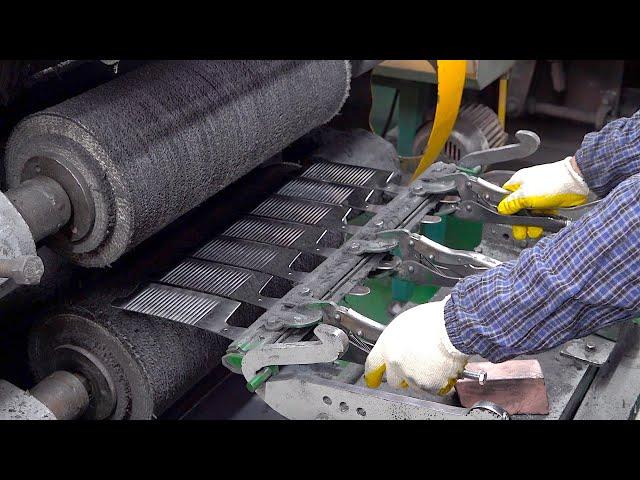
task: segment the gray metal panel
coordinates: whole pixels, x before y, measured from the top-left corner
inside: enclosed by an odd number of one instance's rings
[[[222,234],[232,237],[263,242],[270,243],[285,247],[291,247],[304,234],[305,230],[302,225],[285,224],[249,218],[243,218],[232,225]]]
[[[355,190],[349,186],[330,184],[307,180],[297,179],[288,183],[279,190],[278,194],[326,203],[339,205],[345,202]]]
[[[159,284],[150,284],[129,299],[116,306],[125,310],[155,316],[182,323],[207,329],[206,324],[214,317],[222,322],[226,322],[240,305],[240,302],[222,298],[217,296]]]
[[[327,162],[319,162],[314,164],[305,171],[302,176],[308,178],[320,181],[337,183],[361,187],[369,185],[371,179],[375,176],[378,171],[372,169],[356,166],[346,165]]]
[[[232,267],[194,260],[186,260],[173,269],[161,278],[161,282],[170,284],[193,290],[203,291],[214,294],[227,297],[232,296],[234,293],[251,279],[253,275],[250,271],[242,270]]]
[[[264,268],[279,255],[277,247],[264,244],[252,243],[243,242],[235,239],[226,239],[217,237],[205,245],[192,255],[193,257],[213,261],[220,261],[238,266],[260,270]]]
[[[257,242],[233,238],[217,237],[212,240],[194,253],[191,257],[261,271],[297,282],[302,281],[306,273],[292,270],[291,265],[302,255],[300,251]]]
[[[634,323],[623,324],[620,333],[620,337],[613,352],[607,363],[599,369],[574,418],[579,419],[616,419],[621,420],[634,419],[638,413],[638,404],[640,397],[640,326]]]
[[[265,200],[250,213],[253,215],[267,217],[283,220],[314,225],[321,221],[327,214],[331,212],[331,207],[327,205],[307,203],[277,196],[273,196]]]

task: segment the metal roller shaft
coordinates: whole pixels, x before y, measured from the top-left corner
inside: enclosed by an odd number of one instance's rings
[[[70,420],[80,418],[87,408],[90,400],[87,388],[86,379],[79,375],[64,371],[56,371],[42,380],[30,390],[30,394],[46,406],[55,416],[56,420]]]
[[[32,179],[27,180],[16,187],[6,192],[6,196],[16,208],[29,227],[35,241],[37,242],[60,230],[71,219],[71,203],[68,195],[59,183],[49,177],[39,176]]]

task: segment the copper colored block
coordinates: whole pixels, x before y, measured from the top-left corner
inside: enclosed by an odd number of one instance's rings
[[[548,398],[543,375],[539,362],[535,360],[512,360],[497,364],[486,362],[468,363],[465,369],[472,372],[485,371],[487,375],[487,379],[484,385],[480,385],[477,380],[467,379],[460,379],[455,386],[461,403],[465,407],[469,408],[482,399],[491,401],[503,407],[511,414],[549,414]]]

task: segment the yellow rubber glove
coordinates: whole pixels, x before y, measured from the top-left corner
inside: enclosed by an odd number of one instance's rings
[[[384,373],[389,385],[396,388],[400,387],[404,388],[409,387],[443,395],[451,391],[467,362],[469,357],[455,348],[451,343],[445,328],[444,315],[444,307],[449,297],[441,301],[428,303],[414,307],[400,314],[386,327],[368,356],[365,365],[365,383],[372,388],[376,388],[381,384]]]
[[[523,209],[533,209],[545,214],[553,213],[556,208],[577,206],[585,203],[589,193],[589,187],[573,165],[572,157],[568,157],[561,161],[522,169],[515,173],[508,182],[503,185],[504,189],[513,192],[501,201],[498,207],[498,213],[505,215],[512,215]],[[540,227],[524,226],[513,226],[513,235],[516,240],[523,240],[528,236],[536,239],[542,235],[543,231]]]

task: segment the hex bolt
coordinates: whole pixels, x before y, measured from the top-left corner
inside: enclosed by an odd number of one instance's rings
[[[486,371],[473,372],[468,370],[464,370],[462,373],[462,377],[465,378],[470,379],[477,380],[480,385],[484,385],[485,384],[487,379],[487,375]]]
[[[596,346],[594,344],[587,342],[585,346],[585,347],[587,351],[594,351],[596,350]]]
[[[44,266],[42,260],[37,255],[27,255],[9,259],[0,259],[0,277],[7,278],[11,278],[17,285],[34,285],[39,284],[44,271]]]

